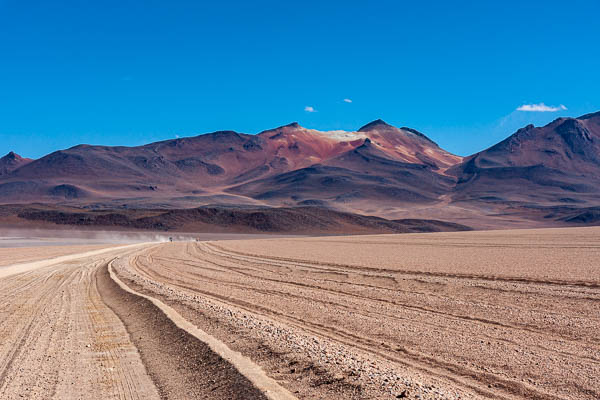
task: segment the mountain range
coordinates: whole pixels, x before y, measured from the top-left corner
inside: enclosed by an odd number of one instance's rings
[[[221,131],[190,137],[167,140],[136,147],[80,145],[57,151],[35,160],[23,158],[12,152],[0,159],[0,204],[24,204],[39,203],[90,209],[159,209],[192,208],[210,205],[234,207],[290,207],[309,206],[394,219],[405,218],[436,218],[477,227],[540,226],[560,224],[593,223],[600,221],[600,112],[575,118],[560,118],[543,127],[526,126],[496,145],[467,157],[454,155],[443,149],[421,132],[407,127],[396,128],[378,119],[354,131],[320,131],[306,128],[294,123],[253,135],[227,131]]]

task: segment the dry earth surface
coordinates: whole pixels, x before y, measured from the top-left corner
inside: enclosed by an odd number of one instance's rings
[[[22,263],[48,259],[63,256],[87,252],[94,250],[98,250],[109,247],[114,246],[109,244],[99,245],[58,246],[29,247],[25,248],[19,247],[0,248],[0,267],[18,263]]]
[[[531,230],[219,241],[144,244],[112,249],[0,278],[0,398],[66,399],[85,398],[275,398],[274,394],[263,391],[243,367],[236,369],[211,347],[166,316],[151,299],[174,310],[182,321],[193,324],[208,336],[247,357],[284,391],[300,399],[462,398],[594,399],[600,397],[600,340],[600,227]],[[138,294],[127,292],[109,277],[109,263],[117,278]]]

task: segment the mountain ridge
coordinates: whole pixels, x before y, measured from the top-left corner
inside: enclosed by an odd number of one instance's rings
[[[0,158],[0,176],[6,175],[17,169],[22,166],[29,163],[34,160],[28,158],[24,158],[12,151],[11,151],[4,156]]]
[[[36,202],[99,208],[123,207],[136,208],[183,208],[214,204],[290,207],[314,204],[338,210],[391,217],[422,217],[431,213],[449,216],[459,223],[466,214],[476,216],[505,215],[509,209],[524,214],[532,206],[555,207],[577,204],[587,207],[596,207],[600,187],[600,150],[600,111],[575,118],[559,118],[542,127],[525,126],[493,146],[466,157],[457,156],[444,150],[424,134],[412,128],[397,128],[380,119],[372,121],[355,131],[321,131],[305,128],[294,122],[253,135],[227,130],[133,146],[103,146],[82,144],[53,152],[36,160],[25,159],[12,152],[0,159],[0,204]]]

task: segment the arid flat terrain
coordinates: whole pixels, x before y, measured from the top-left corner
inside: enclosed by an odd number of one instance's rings
[[[0,399],[92,398],[113,399],[192,398],[363,399],[410,398],[595,399],[600,397],[600,340],[600,228],[564,228],[556,229],[388,235],[160,243],[144,243],[63,256],[59,262],[42,264],[37,260],[4,274],[0,281]],[[15,249],[0,249],[1,258]]]
[[[115,245],[106,244],[106,245],[97,244],[95,245],[58,246],[28,247],[24,248],[20,247],[14,247],[0,248],[0,268],[3,266],[19,263],[23,263],[70,255],[110,247]]]

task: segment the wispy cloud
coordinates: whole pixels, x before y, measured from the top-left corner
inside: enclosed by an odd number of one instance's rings
[[[518,111],[535,112],[555,112],[563,110],[567,110],[567,109],[564,105],[556,106],[548,106],[543,103],[538,103],[540,104],[525,104],[517,108]]]
[[[342,100],[346,103],[352,103],[352,100],[348,98],[345,98]]]
[[[304,109],[304,111],[311,113],[316,112],[315,108],[311,106],[306,106]]]

